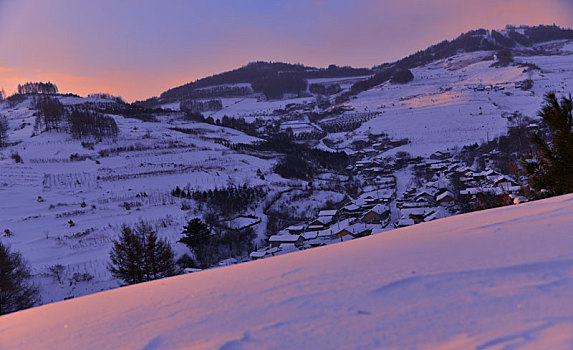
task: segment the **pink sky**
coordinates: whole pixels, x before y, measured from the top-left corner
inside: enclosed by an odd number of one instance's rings
[[[284,61],[316,66],[332,64],[369,67],[399,58],[443,40],[453,38],[465,31],[478,28],[502,28],[507,24],[552,24],[573,27],[573,6],[570,0],[431,0],[379,0],[328,0],[301,1],[255,0],[187,1],[179,0],[157,1],[148,0],[96,1],[50,0],[0,0],[0,86],[10,93],[14,91],[18,83],[29,81],[54,81],[62,92],[74,92],[83,95],[92,92],[107,92],[122,96],[130,101],[154,96],[169,88],[209,75],[235,68],[254,60]]]

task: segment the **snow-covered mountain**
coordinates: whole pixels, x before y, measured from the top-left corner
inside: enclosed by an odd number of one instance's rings
[[[367,201],[368,196],[387,196],[388,222],[364,225],[374,233],[382,233],[411,220],[410,215],[425,215],[424,221],[456,213],[444,204],[429,208],[401,210],[397,203],[414,183],[413,164],[400,165],[404,152],[427,159],[437,151],[454,153],[460,147],[489,140],[504,133],[516,112],[534,118],[546,92],[568,93],[573,90],[573,41],[567,38],[549,41],[537,40],[514,45],[511,62],[500,64],[499,47],[491,46],[462,50],[420,65],[408,66],[415,78],[404,85],[387,81],[353,95],[343,104],[332,106],[336,98],[351,91],[356,83],[366,81],[385,67],[364,70],[336,67],[322,70],[278,65],[275,71],[303,69],[309,87],[301,94],[285,93],[282,99],[269,99],[261,92],[252,91],[250,82],[213,80],[192,86],[181,95],[175,92],[148,102],[154,110],[100,97],[54,96],[67,108],[81,105],[103,110],[118,124],[119,134],[115,139],[75,139],[67,132],[40,132],[34,128],[37,114],[32,96],[20,96],[0,102],[0,113],[8,119],[8,146],[0,149],[0,234],[2,239],[30,261],[34,277],[41,287],[43,304],[88,294],[119,286],[106,269],[110,247],[122,224],[132,224],[144,218],[165,238],[171,242],[178,256],[188,252],[187,247],[176,243],[183,226],[189,219],[210,214],[208,202],[172,195],[176,187],[196,191],[243,187],[263,189],[265,194],[241,208],[233,215],[215,215],[214,222],[223,227],[251,226],[256,237],[247,249],[268,256],[299,249],[291,245],[266,249],[268,235],[280,233],[290,225],[313,222],[321,209],[339,209],[344,205]],[[312,150],[340,151],[349,155],[347,169],[328,169],[318,166],[311,179],[283,178],[274,167],[285,155],[274,150],[248,148],[261,141],[272,132],[285,132]],[[179,109],[188,105],[191,93],[201,101],[220,100],[221,107],[201,112],[206,119],[192,119]],[[331,229],[328,235],[323,231],[305,236],[303,248],[337,242]],[[221,264],[251,259],[246,249],[221,257]],[[382,176],[366,174],[356,170],[364,164],[376,164],[372,169],[383,172]],[[230,118],[243,118],[253,130],[222,122]],[[477,32],[470,36],[494,41],[497,34]],[[339,220],[335,229],[342,229],[349,221]],[[514,30],[527,37],[525,28]],[[322,87],[331,93],[315,93]],[[509,29],[499,34],[510,38]]]
[[[0,347],[7,349],[259,349],[263,348],[308,349],[388,349],[405,348],[428,349],[570,349],[573,345],[573,230],[573,194],[535,202],[457,216],[339,244],[248,263],[151,282],[30,309],[0,318]]]

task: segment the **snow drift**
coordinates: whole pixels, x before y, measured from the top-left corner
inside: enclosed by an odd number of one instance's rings
[[[370,349],[377,348],[488,349],[492,348],[565,349],[573,346],[573,194],[520,205],[457,216],[388,232],[352,241],[268,259],[141,284],[35,308],[0,317],[0,349],[172,349],[351,348]]]

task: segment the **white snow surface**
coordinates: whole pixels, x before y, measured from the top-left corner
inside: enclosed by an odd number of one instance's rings
[[[0,317],[0,348],[9,349],[339,349],[573,349],[573,194],[514,206],[446,218],[343,243],[252,262],[141,284],[47,305]]]

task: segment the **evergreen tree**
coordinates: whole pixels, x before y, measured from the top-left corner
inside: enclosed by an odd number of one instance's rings
[[[20,253],[10,251],[10,249],[0,241],[0,315],[28,308],[36,304],[39,300],[39,293],[38,288],[30,281],[31,277],[30,270],[27,263],[23,258]]]
[[[529,157],[524,162],[524,166],[529,179],[529,184],[536,190],[546,189],[551,195],[558,195],[573,192],[573,120],[572,116],[573,102],[570,94],[568,98],[564,97],[559,102],[554,92],[545,95],[545,104],[538,114],[543,120],[544,125],[548,131],[545,135],[538,133],[532,134],[532,141],[536,149],[535,152],[530,152]]]
[[[114,277],[124,280],[127,284],[134,284],[175,275],[176,271],[173,251],[168,242],[164,240],[159,240],[156,234],[150,225],[142,221],[133,228],[126,225],[122,226],[120,237],[115,241],[110,254],[111,263],[107,266]]]
[[[2,115],[0,115],[0,147],[4,146],[5,143],[6,145],[7,139],[8,123],[6,117],[5,117]]]
[[[182,237],[177,241],[186,245],[194,254],[200,265],[206,265],[206,248],[209,244],[211,240],[212,234],[208,226],[201,219],[196,218],[191,220],[190,220],[181,233]]]
[[[150,225],[141,221],[137,228],[138,232],[144,236],[144,267],[146,280],[153,280],[175,275],[176,273],[175,266],[174,253],[168,242],[165,240],[159,240],[155,231],[151,227]]]

